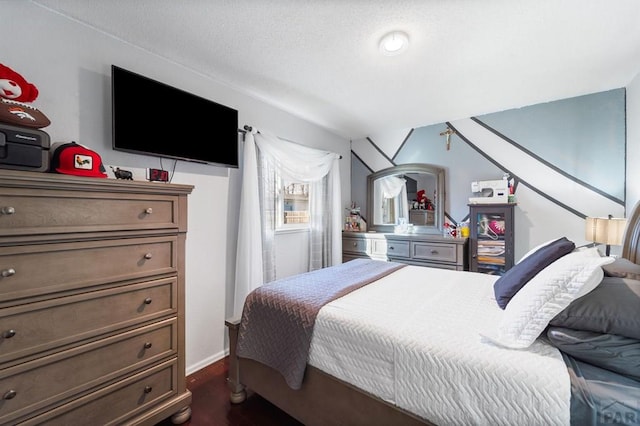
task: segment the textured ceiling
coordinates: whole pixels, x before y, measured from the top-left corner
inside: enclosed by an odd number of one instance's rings
[[[307,0],[120,0],[98,1],[76,0],[33,0],[40,5],[210,77],[349,138],[354,139],[392,130],[405,129],[627,86],[640,70],[640,0]],[[388,58],[378,52],[378,40],[391,29],[407,32],[411,45],[403,55]]]

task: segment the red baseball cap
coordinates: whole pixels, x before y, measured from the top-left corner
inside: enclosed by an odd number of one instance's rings
[[[54,148],[50,164],[50,171],[65,174],[80,176],[106,178],[108,177],[100,156],[96,152],[74,142],[62,144]]]

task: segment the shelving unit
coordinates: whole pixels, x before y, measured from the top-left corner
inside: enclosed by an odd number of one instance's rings
[[[516,204],[470,204],[470,237],[469,246],[470,270],[489,274],[502,275],[514,265],[514,208]]]

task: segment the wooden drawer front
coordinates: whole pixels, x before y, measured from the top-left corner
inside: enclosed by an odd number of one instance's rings
[[[346,252],[353,253],[368,254],[368,240],[363,238],[353,238],[343,237],[343,251]]]
[[[178,197],[166,196],[96,193],[77,191],[56,191],[14,190],[0,187],[0,208],[11,209],[12,214],[0,214],[0,233],[6,236],[13,235],[63,233],[115,230],[136,230],[143,229],[178,228]]]
[[[420,242],[412,242],[412,258],[449,262],[457,262],[457,246],[453,244],[424,243]]]
[[[380,240],[373,240],[372,253],[376,255],[386,255],[390,257],[409,257],[410,253],[410,245],[408,241]]]
[[[5,271],[5,277],[0,278],[0,301],[13,300],[58,291],[68,290],[122,280],[143,278],[155,275],[177,273],[177,237],[173,236],[160,237],[54,244],[46,244],[27,246],[0,247],[0,271]]]
[[[146,321],[154,320],[164,316],[175,315],[177,311],[177,282],[175,277],[133,285],[94,292],[9,308],[0,309],[0,331],[5,334],[11,330],[14,335],[1,341],[0,363],[37,353],[50,350],[88,338],[111,332]]]
[[[109,381],[130,373],[151,363],[175,355],[177,350],[176,321],[174,320],[136,330],[92,343],[1,371],[0,376],[0,390],[4,392],[13,391],[16,395],[10,399],[5,399],[0,406],[0,423],[4,424],[21,416],[52,405],[66,398],[72,397]]]
[[[125,420],[129,419],[153,405],[161,401],[177,394],[177,369],[176,360],[174,359],[126,379],[113,385],[68,404],[57,408],[43,415],[28,420],[17,424],[23,426],[45,425],[50,426],[87,425],[110,425],[123,424]]]

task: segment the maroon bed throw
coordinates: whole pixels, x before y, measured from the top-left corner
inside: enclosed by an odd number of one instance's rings
[[[305,371],[315,320],[320,309],[326,304],[361,287],[377,280],[407,265],[404,264],[366,259],[354,259],[346,263],[278,280],[265,284],[252,292],[246,298],[240,325],[236,352],[238,356],[255,360],[272,367],[283,375],[287,384],[293,389],[300,389]]]

